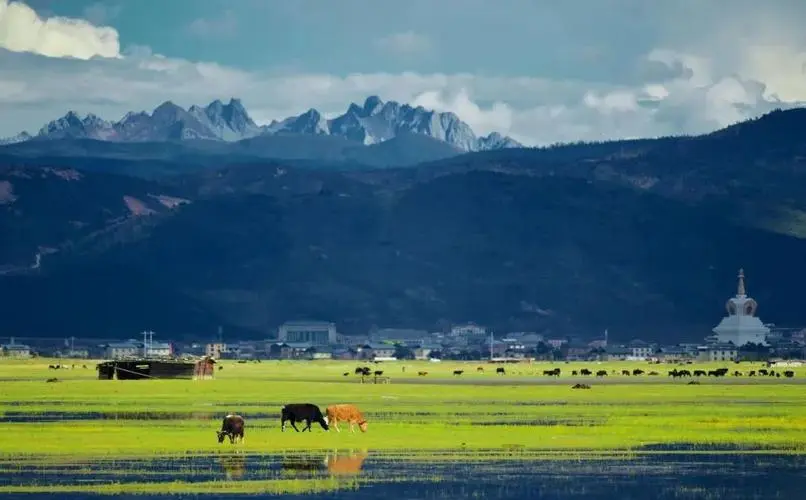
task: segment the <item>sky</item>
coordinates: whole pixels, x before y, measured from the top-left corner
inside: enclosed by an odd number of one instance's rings
[[[69,110],[117,121],[128,111],[150,111],[167,99],[185,107],[238,97],[256,122],[267,123],[315,108],[327,116],[343,113],[351,102],[361,103],[369,95],[455,113],[481,135],[497,131],[532,146],[577,141],[704,133],[780,108],[806,104],[806,31],[799,26],[806,17],[806,1],[798,0],[213,0],[0,0],[0,138],[26,130],[32,133]]]

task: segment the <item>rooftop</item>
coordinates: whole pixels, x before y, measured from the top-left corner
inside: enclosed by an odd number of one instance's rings
[[[314,320],[291,320],[284,322],[282,326],[318,326],[320,327],[325,326],[327,327],[331,326],[335,326],[335,323],[326,321]]]

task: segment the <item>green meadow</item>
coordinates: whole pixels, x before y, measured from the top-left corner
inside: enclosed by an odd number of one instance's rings
[[[592,453],[637,453],[665,447],[799,453],[806,451],[806,369],[794,368],[795,378],[701,377],[699,385],[689,385],[690,379],[672,379],[666,373],[675,366],[640,363],[550,363],[506,365],[507,375],[495,375],[496,366],[480,362],[386,362],[372,366],[391,378],[388,384],[362,383],[353,372],[357,362],[313,361],[222,362],[214,380],[153,380],[119,381],[98,380],[94,362],[77,362],[72,370],[47,370],[59,360],[0,361],[0,453],[6,457],[148,457],[178,454],[215,453],[234,448],[230,443],[218,444],[214,433],[227,413],[240,413],[247,419],[246,442],[234,446],[246,453],[263,453],[347,449],[413,453],[443,450],[483,450],[487,453],[527,453],[547,456]],[[368,433],[326,432],[315,423],[310,433],[280,432],[279,411],[288,402],[311,402],[321,406],[344,401],[358,405],[369,422]],[[570,376],[572,370],[585,367],[619,372],[604,378]],[[689,370],[724,366],[745,373],[763,364],[686,365]],[[660,375],[622,376],[620,371],[637,367]],[[564,371],[560,378],[542,376],[542,370],[557,367]],[[589,391],[570,388],[576,382],[591,384]],[[451,375],[457,368],[466,371],[460,376]],[[59,382],[45,383],[48,377],[58,377]]]
[[[481,362],[384,362],[379,364],[327,361],[220,362],[214,380],[98,380],[94,361],[28,360],[0,360],[0,483],[0,493],[46,493],[68,498],[86,493],[156,496],[167,494],[300,494],[351,490],[374,484],[441,483],[440,473],[454,478],[453,464],[474,464],[473,474],[482,474],[492,463],[510,463],[516,472],[525,460],[569,477],[581,474],[580,464],[600,460],[625,462],[653,454],[806,454],[806,368],[779,368],[795,371],[795,377],[747,377],[748,371],[763,368],[763,364],[650,365],[646,363],[546,363],[505,365],[506,375],[495,374],[497,366]],[[323,408],[330,403],[355,403],[370,423],[368,432],[327,432],[314,423],[311,432],[280,431],[279,409],[288,402],[312,402]],[[228,412],[246,417],[246,440],[243,444],[217,443],[215,432]],[[744,375],[721,378],[673,379],[667,375],[672,368],[713,369],[725,366]],[[353,372],[360,365],[383,371],[390,383],[364,383]],[[608,370],[607,378],[572,376],[573,369]],[[637,368],[658,375],[623,376],[620,371]],[[56,482],[15,479],[42,475],[63,478]],[[542,371],[561,367],[561,377],[546,377]],[[375,465],[370,473],[363,464],[367,456]],[[591,385],[591,389],[571,389],[577,382]],[[58,363],[69,369],[52,370],[47,366]]]

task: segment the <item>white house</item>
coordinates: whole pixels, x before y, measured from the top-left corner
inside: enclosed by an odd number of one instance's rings
[[[26,358],[31,357],[31,350],[29,346],[22,344],[13,343],[0,346],[0,355],[13,358]]]
[[[150,342],[145,349],[145,356],[149,358],[168,358],[172,356],[173,352],[172,346],[170,343],[166,343]]]
[[[467,323],[465,324],[456,325],[451,328],[451,335],[456,336],[461,336],[486,335],[487,331],[486,327],[480,326],[473,323]]]
[[[731,362],[738,359],[738,348],[732,344],[714,344],[702,348],[697,358],[702,361],[719,362]]]
[[[140,357],[143,353],[143,344],[139,342],[130,340],[125,342],[111,343],[106,345],[104,354],[106,358],[114,359],[118,359],[130,357]]]

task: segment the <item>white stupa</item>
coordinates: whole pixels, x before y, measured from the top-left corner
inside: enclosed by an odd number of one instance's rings
[[[754,315],[758,306],[756,301],[746,295],[743,269],[739,269],[738,278],[738,288],[736,296],[726,301],[726,307],[728,314],[712,331],[716,334],[719,343],[732,343],[738,347],[748,343],[767,345],[766,338],[769,333],[770,329],[763,324],[759,318]]]

